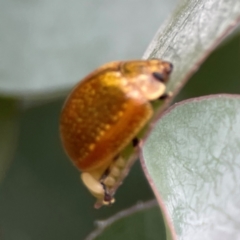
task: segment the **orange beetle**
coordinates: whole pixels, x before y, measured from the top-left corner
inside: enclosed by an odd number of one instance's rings
[[[109,195],[110,190],[119,178],[127,160],[121,157],[121,153],[126,146],[132,141],[137,145],[136,136],[153,115],[153,110],[150,102],[165,96],[165,85],[172,70],[172,64],[158,59],[152,59],[150,60],[120,61],[108,63],[97,69],[87,76],[72,90],[65,103],[61,114],[60,125],[60,133],[63,146],[67,154],[77,168],[82,171],[81,177],[83,182],[92,194],[103,204],[108,205],[114,202],[113,196]]]

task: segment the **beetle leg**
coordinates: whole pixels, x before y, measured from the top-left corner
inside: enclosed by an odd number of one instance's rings
[[[102,175],[100,180],[101,182],[104,181],[109,174],[110,173],[110,169],[108,168],[104,171],[103,175]]]
[[[137,147],[140,141],[139,140],[136,136],[132,141],[133,147]]]
[[[116,183],[116,181],[119,177],[123,168],[124,168],[125,164],[125,162],[123,158],[118,154],[113,158],[112,163],[104,172],[99,180],[99,182],[102,186],[103,192],[104,190],[103,204],[106,205],[110,205],[115,201],[110,191],[109,190],[113,188]]]
[[[162,95],[157,99],[159,100],[165,100],[172,96],[172,93],[170,92],[168,93],[166,93]]]
[[[106,205],[111,206],[114,202],[115,200],[108,191],[108,190],[105,184],[101,181],[101,184],[104,190],[104,195],[103,204]]]
[[[109,168],[107,168],[102,176],[100,180],[100,182],[103,188],[104,192],[103,204],[106,205],[112,205],[115,201],[115,200],[109,192],[107,185],[104,181],[107,179],[109,180],[108,177],[110,172]]]

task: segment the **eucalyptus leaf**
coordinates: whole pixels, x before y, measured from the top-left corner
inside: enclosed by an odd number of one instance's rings
[[[164,202],[165,206],[163,210],[166,214],[165,218],[170,218],[169,226],[173,223],[178,239],[191,240],[209,239],[213,240],[240,239],[240,223],[239,219],[240,211],[240,95],[226,95],[222,94],[192,99],[176,104],[167,111],[163,115],[156,124],[155,129],[147,140],[143,148],[142,156],[146,164],[145,169],[156,195],[159,200]]]
[[[201,64],[214,49],[234,28],[238,26],[240,19],[240,0],[189,0],[181,1],[181,2],[174,12],[165,23],[160,28],[142,58],[160,58],[171,61],[174,66],[172,77],[168,85],[168,90],[173,92],[176,94],[179,90],[194,72],[197,71]]]

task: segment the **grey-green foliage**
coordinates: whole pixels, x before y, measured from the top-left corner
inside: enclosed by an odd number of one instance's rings
[[[240,211],[240,95],[213,95],[210,97],[204,97],[186,101],[173,106],[158,122],[155,127],[155,131],[151,135],[147,141],[143,149],[143,154],[149,173],[158,192],[164,201],[174,224],[176,232],[180,239],[236,239],[240,238],[240,223],[238,219]]]
[[[8,153],[1,162],[10,166],[9,171],[4,171],[5,176],[0,187],[0,238],[9,240],[16,239],[82,239],[93,229],[95,220],[106,219],[123,209],[128,207],[140,200],[146,200],[153,197],[151,192],[138,164],[133,169],[116,194],[117,201],[113,207],[97,211],[92,208],[94,200],[79,181],[79,174],[68,161],[61,147],[58,130],[58,121],[63,99],[58,99],[74,82],[105,61],[123,58],[129,59],[141,56],[143,51],[137,51],[137,46],[147,43],[151,36],[145,33],[157,22],[151,33],[159,24],[157,16],[164,9],[162,3],[155,6],[153,2],[148,1],[143,15],[138,15],[140,3],[135,8],[126,6],[122,11],[114,4],[98,7],[87,4],[89,13],[82,15],[84,3],[72,0],[66,8],[64,1],[38,2],[18,2],[13,0],[0,3],[2,11],[0,25],[1,29],[8,29],[1,36],[1,43],[5,43],[11,48],[4,48],[4,44],[0,48],[1,53],[0,79],[1,93],[29,100],[26,106],[35,106],[21,113],[17,146],[17,151],[14,150],[18,132],[15,128],[19,122],[16,112],[17,107],[5,99],[1,100],[13,114],[7,115],[0,109],[1,133],[8,133],[0,136],[0,144],[1,158],[4,149],[8,149]],[[239,0],[201,1],[183,1],[169,19],[159,31],[144,57],[161,57],[174,63],[174,71],[168,88],[175,93],[188,77],[200,67],[199,63],[205,59],[222,38],[239,20]],[[178,96],[178,101],[191,97],[214,93],[240,93],[239,79],[240,75],[239,35],[235,37],[211,55]],[[105,32],[113,26],[119,34],[119,25],[123,26],[121,37],[110,31],[109,36],[113,36],[116,41],[109,49],[109,42],[104,40]],[[136,26],[140,32],[135,34],[125,28],[125,22],[116,20],[132,16],[135,30]],[[88,40],[88,32],[97,22],[99,32]],[[182,234],[180,223],[185,224],[184,219],[174,221],[178,234]],[[83,30],[79,30],[80,21],[73,21],[82,17],[85,24],[88,15],[89,20]],[[161,221],[156,220],[152,229],[164,229]],[[156,10],[147,15],[150,5]],[[134,235],[126,236],[123,239],[134,239]],[[105,22],[100,22],[102,16],[107,16]],[[11,117],[6,122],[1,121],[6,116]],[[119,18],[114,18],[114,10],[118,13]],[[36,106],[32,98],[40,100]],[[47,25],[37,24],[39,19]],[[16,155],[11,164],[11,154]],[[135,47],[128,50],[125,45]],[[130,219],[134,226],[134,216]],[[174,212],[174,219],[179,219]],[[59,100],[51,102],[50,98]],[[75,39],[83,39],[83,43]],[[42,47],[34,49],[35,45]],[[41,105],[43,97],[45,104]],[[5,169],[2,163],[1,170]]]

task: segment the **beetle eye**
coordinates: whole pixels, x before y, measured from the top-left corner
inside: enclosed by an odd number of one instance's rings
[[[153,72],[152,74],[154,78],[163,83],[167,82],[166,81],[166,80],[163,75],[164,74],[162,74],[158,72]]]

